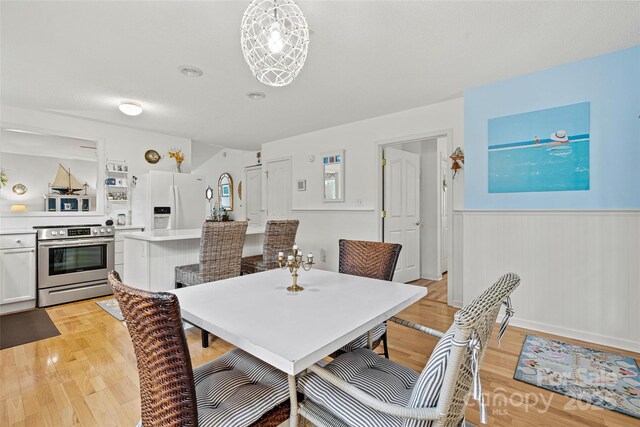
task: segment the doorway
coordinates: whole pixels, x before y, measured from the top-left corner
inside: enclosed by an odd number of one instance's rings
[[[450,175],[448,157],[450,138],[448,134],[437,135],[388,143],[380,145],[380,154],[382,167],[380,191],[381,209],[381,236],[383,241],[402,244],[402,249],[394,277],[395,281],[410,283],[427,287],[429,291],[427,299],[448,303],[448,271],[451,236],[450,222],[451,214],[451,192],[449,188]]]
[[[291,215],[291,158],[286,158],[269,161],[266,165],[265,175],[266,181],[266,199],[267,219],[279,220],[286,219],[290,219]]]

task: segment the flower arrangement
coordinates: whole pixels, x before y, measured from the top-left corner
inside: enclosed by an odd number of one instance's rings
[[[183,153],[181,149],[171,149],[168,153],[169,157],[175,159],[176,163],[177,171],[181,173],[182,171],[181,165],[185,158]]]
[[[7,175],[3,172],[0,172],[0,189],[8,184],[8,179]]]

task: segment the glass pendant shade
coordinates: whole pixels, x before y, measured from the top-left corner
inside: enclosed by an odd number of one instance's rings
[[[241,44],[244,56],[254,76],[261,82],[267,85],[276,87],[288,85],[293,81],[302,68],[307,56],[309,40],[309,32],[306,20],[300,8],[291,0],[253,0],[245,12],[241,24]]]

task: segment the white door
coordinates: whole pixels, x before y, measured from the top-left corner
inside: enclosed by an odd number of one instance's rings
[[[261,225],[262,190],[262,167],[246,168],[244,191],[243,197],[245,201],[246,215],[249,225],[257,226]]]
[[[449,168],[449,158],[442,155],[440,165],[440,171],[441,201],[440,200],[441,214],[441,272],[444,273],[448,271],[448,240],[447,236],[448,226],[448,205],[447,194],[449,189],[448,186],[449,184],[447,176],[447,172]]]
[[[291,169],[290,160],[286,159],[267,163],[266,177],[267,181],[267,215],[268,219],[290,219],[291,209]]]
[[[420,166],[420,155],[391,148],[384,148],[384,156],[387,165],[384,167],[383,208],[387,216],[383,219],[384,241],[392,243],[400,243],[402,246],[393,281],[408,282],[420,278]]]
[[[17,248],[15,249],[0,250],[0,304],[4,304],[36,299],[36,282],[35,273],[36,269],[35,260],[35,248]]]
[[[188,229],[201,228],[205,219],[206,206],[208,202],[205,197],[206,186],[204,176],[176,173],[174,175],[175,203],[175,212],[172,212],[175,218],[175,229]]]

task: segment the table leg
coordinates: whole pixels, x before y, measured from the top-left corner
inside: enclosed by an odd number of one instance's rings
[[[297,427],[297,421],[298,405],[297,398],[296,377],[293,375],[288,375],[289,390],[290,396],[290,427]]]
[[[370,329],[367,334],[368,343],[367,345],[369,350],[374,350],[372,349],[373,343],[372,332]]]

